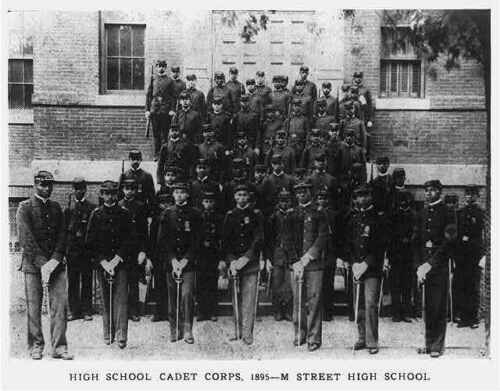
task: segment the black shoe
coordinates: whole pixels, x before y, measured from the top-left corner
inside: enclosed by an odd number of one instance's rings
[[[366,348],[366,343],[362,341],[357,341],[354,345],[354,350],[356,351],[358,350],[362,350]]]
[[[36,360],[41,360],[43,356],[42,351],[36,349],[32,351],[31,351],[30,355],[31,359]]]
[[[274,314],[274,317],[275,321],[282,321],[284,318],[282,313],[280,312],[278,312]]]
[[[406,323],[412,323],[412,320],[410,318],[406,317],[402,317],[401,320]]]
[[[213,322],[217,322],[218,319],[217,316],[213,315],[214,316],[211,316],[210,320]]]
[[[210,318],[208,316],[204,315],[199,315],[197,318],[198,323],[199,322],[206,321]]]
[[[457,324],[457,328],[463,328],[470,327],[471,325],[471,323],[466,321],[462,321]]]
[[[164,320],[161,316],[157,314],[153,314],[153,316],[151,318],[151,322],[158,322]]]
[[[247,345],[252,345],[253,343],[253,337],[249,336],[251,337],[246,337],[242,338],[243,343]]]
[[[323,317],[323,321],[327,321],[328,322],[332,321],[333,317],[333,314],[329,313],[325,313]]]
[[[86,314],[86,316],[85,314],[83,318],[84,320],[85,321],[92,321],[93,319],[92,315],[88,314]]]
[[[379,348],[377,347],[371,347],[373,348],[369,348],[369,354],[377,354],[379,352]]]
[[[420,347],[422,348],[418,348],[417,351],[418,354],[428,354],[430,353],[429,349],[428,349],[424,347]]]
[[[434,352],[430,352],[430,357],[435,358],[437,358],[441,356],[442,354],[442,352],[432,351]]]
[[[120,341],[118,342],[118,346],[120,349],[124,349],[126,346],[127,345],[126,341]]]
[[[67,352],[62,352],[60,353],[54,353],[52,354],[52,358],[56,359],[69,360],[73,360],[74,358],[75,357]]]
[[[67,321],[72,321],[77,319],[78,318],[74,315],[70,313],[67,316]]]
[[[140,317],[137,315],[132,315],[130,318],[131,320],[135,322],[139,322],[140,321]]]
[[[479,322],[472,322],[470,326],[471,329],[477,329],[479,326]]]
[[[283,316],[284,316],[284,320],[291,322],[293,321],[293,319],[292,315],[288,313],[284,313]]]
[[[349,320],[349,321],[353,322],[355,319],[354,315],[352,314],[350,314],[348,318]]]
[[[295,338],[293,342],[294,346],[300,346],[304,344],[305,342],[305,337],[303,340],[302,338],[299,344],[299,341],[296,339]]]
[[[401,318],[397,316],[393,316],[392,318],[392,322],[401,322],[402,319]]]
[[[319,349],[321,345],[318,343],[309,343],[308,346],[308,351],[312,352]]]

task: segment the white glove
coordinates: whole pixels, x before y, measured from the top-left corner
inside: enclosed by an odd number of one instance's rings
[[[235,277],[238,271],[237,264],[238,261],[237,260],[233,260],[230,264],[229,270],[231,275]]]
[[[336,261],[336,267],[339,268],[344,268],[345,266],[345,264],[343,260],[339,258],[337,258]]]
[[[146,261],[146,263],[145,268],[147,272],[150,272],[153,268],[153,264],[151,260],[152,259],[147,258]]]
[[[269,274],[273,268],[271,261],[268,258],[266,261],[266,270]]]
[[[425,281],[426,275],[430,270],[432,268],[431,265],[427,262],[418,267],[417,270],[417,274],[418,282],[421,283]]]
[[[294,276],[299,279],[302,278],[304,270],[304,267],[301,261],[300,261],[293,263],[292,268],[293,268]]]
[[[374,125],[373,124],[372,121],[367,121],[367,127],[370,128]]]
[[[312,257],[307,253],[306,253],[301,257],[300,262],[302,263],[303,267],[306,267],[312,259]]]
[[[146,111],[145,114],[145,118],[148,119],[150,118],[150,111]]]
[[[355,280],[359,280],[367,269],[368,268],[368,264],[364,261],[360,263],[354,263],[352,267],[353,275]]]
[[[388,258],[385,258],[384,261],[383,268],[383,272],[385,273],[390,271],[390,267]]]
[[[170,116],[174,116],[177,114],[175,112],[171,110],[170,112],[169,110],[169,114]]]
[[[111,266],[109,261],[103,260],[100,263],[104,270],[109,274],[113,276],[114,274],[114,270]]]
[[[259,148],[255,148],[254,151],[256,155],[260,155],[260,149]]]
[[[261,272],[264,268],[266,263],[265,260],[261,259],[259,262],[259,269]]]
[[[42,285],[47,286],[49,282],[50,277],[52,273],[58,265],[59,263],[58,261],[54,259],[50,259],[49,261],[44,264],[41,268]]]
[[[480,260],[478,264],[481,269],[484,269],[485,267],[486,258],[484,255]]]
[[[223,272],[227,267],[225,262],[221,260],[218,265],[218,270],[221,272]]]
[[[146,257],[146,253],[142,251],[140,252],[139,253],[137,259],[138,264],[140,265],[145,261]]]

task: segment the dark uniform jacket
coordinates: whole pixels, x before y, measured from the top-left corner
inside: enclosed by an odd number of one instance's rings
[[[367,145],[367,136],[364,123],[358,118],[354,117],[345,121],[344,125],[342,129],[342,138],[348,131],[353,130],[354,132],[354,139],[356,144],[365,149]]]
[[[174,90],[174,95],[176,100],[178,100],[180,93],[186,89],[186,84],[182,79],[178,78],[179,79],[174,79],[172,78]],[[176,104],[178,104],[177,101]]]
[[[174,140],[170,139],[167,143],[163,144],[160,150],[160,155],[157,166],[157,183],[163,186],[164,182],[165,169],[169,164],[173,164],[182,169],[185,175],[189,175],[193,171],[194,163],[198,157],[198,149],[192,144],[189,141],[180,139]]]
[[[268,151],[266,155],[264,164],[269,168],[271,168],[271,160],[273,155],[278,154],[281,156],[284,167],[285,173],[289,175],[293,175],[295,171],[296,165],[296,160],[295,151],[289,145],[279,146],[278,144],[274,144],[274,146]]]
[[[228,112],[222,111],[218,113],[209,112],[208,117],[208,122],[211,126],[211,128],[215,130],[215,134],[216,140],[222,143],[226,149],[230,149],[232,145],[233,135],[233,128],[231,124],[231,116]]]
[[[173,80],[166,74],[162,76],[156,74],[149,86],[146,95],[146,111],[149,111],[153,114],[168,114],[170,110],[175,110],[176,100],[176,94]]]
[[[317,88],[316,84],[309,80],[306,80],[305,83],[303,91],[304,94],[310,97],[313,102],[317,100]]]
[[[214,100],[214,97],[222,97],[223,101],[222,102],[222,111],[225,112],[232,113],[233,105],[232,96],[230,90],[225,86],[222,87],[214,86],[209,91],[207,95],[207,108],[208,112],[212,112],[213,108],[212,109],[212,104]]]
[[[182,271],[186,272],[195,270],[197,257],[199,250],[200,240],[202,236],[202,222],[201,213],[195,208],[186,205],[183,206],[175,205],[163,211],[160,218],[157,240],[157,250],[159,259],[163,261],[166,271],[172,271],[171,261],[174,257],[179,261],[184,258],[188,259],[188,263]]]
[[[293,229],[299,222],[297,210],[295,209],[284,210],[277,207],[269,218],[266,228],[265,243],[265,258],[271,260],[273,266],[289,267],[292,262],[296,262],[299,258],[297,242],[298,244],[297,230]]]
[[[211,169],[211,175],[214,180],[221,181],[223,177],[225,170],[225,164],[226,160],[225,149],[223,145],[218,141],[214,141],[210,143],[205,141],[199,145],[198,148],[199,157],[208,160],[208,163]]]
[[[328,233],[328,237],[326,241],[326,245],[324,246],[323,257],[326,264],[335,267],[336,263],[336,257],[342,255],[338,250],[342,245],[342,234],[344,230],[341,220],[341,214],[337,210],[330,206],[322,209],[318,209],[319,212],[324,214]]]
[[[200,178],[196,177],[191,183],[190,202],[189,200],[190,205],[202,211],[202,193],[206,191],[216,193],[216,208],[220,208],[222,200],[221,199],[219,182],[213,180],[208,177]]]
[[[155,190],[153,178],[151,174],[139,167],[137,170],[130,168],[120,175],[119,182],[119,190],[121,191],[123,187],[123,180],[126,178],[132,178],[136,180],[137,186],[137,191],[136,198],[137,198],[145,202],[149,209],[154,208],[155,200]]]
[[[379,175],[370,181],[370,185],[372,189],[373,204],[376,210],[380,215],[384,215],[388,217],[390,215],[393,204],[394,183],[391,174],[387,173],[386,175]]]
[[[16,218],[19,241],[22,248],[22,263],[19,269],[26,273],[40,273],[40,268],[52,258],[60,262],[63,261],[65,250],[66,229],[64,219],[64,215],[59,204],[55,201],[49,200],[45,203],[34,195],[31,198],[20,203],[17,211]]]
[[[282,118],[274,118],[270,120],[266,119],[263,123],[262,132],[257,139],[257,144],[262,150],[264,154],[271,149],[273,145],[277,131],[283,128],[284,124]]]
[[[80,253],[88,251],[85,243],[85,238],[90,215],[97,206],[86,199],[79,201],[73,198],[64,212],[65,220],[67,227],[67,254],[70,255],[76,253]]]
[[[180,109],[182,110],[177,111],[177,124],[179,128],[180,133],[186,137],[190,142],[194,143],[198,143],[201,139],[201,119],[200,114],[196,111],[191,108],[187,111]]]
[[[145,203],[138,199],[128,199],[124,198],[119,203],[120,206],[124,208],[129,212],[134,228],[130,241],[130,245],[132,260],[135,261],[139,252],[143,251],[149,256],[151,257],[148,239],[148,223],[147,218],[149,214]]]
[[[200,248],[199,247],[200,253],[198,257],[199,269],[200,271],[209,270],[216,270],[219,260],[223,260],[222,245],[223,215],[219,214],[214,211],[202,211],[202,236]]]
[[[358,85],[358,93],[360,97],[362,96],[366,99],[366,104],[361,105],[361,109],[363,113],[363,117],[365,121],[372,121],[373,113],[373,105],[371,93],[367,88],[362,85]]]
[[[327,113],[321,114],[318,113],[314,118],[314,128],[315,128],[319,129],[326,134],[329,130],[330,128],[329,124],[332,123],[336,122],[335,116],[331,115]]]
[[[457,246],[458,254],[466,254],[470,257],[475,259],[463,259],[467,262],[473,263],[478,261],[484,253],[483,235],[484,225],[484,212],[476,203],[471,205],[467,205],[457,211],[457,217],[458,223]]]
[[[305,268],[305,271],[324,270],[324,259],[322,255],[328,239],[328,228],[325,214],[319,211],[313,202],[309,202],[306,206],[299,205],[295,208],[298,218],[297,224],[290,228],[296,231],[297,256],[292,262],[298,261],[305,253],[309,253],[312,259]]]
[[[243,209],[237,207],[227,212],[223,225],[223,251],[228,264],[232,261],[244,256],[250,260],[239,272],[243,274],[257,272],[259,268],[259,255],[262,248],[263,238],[263,217],[261,211],[247,207]]]
[[[331,207],[337,208],[341,197],[341,189],[339,186],[337,179],[325,171],[323,172],[314,171],[308,178],[312,186],[311,192],[314,199],[320,190],[326,188],[328,195],[328,199]]]
[[[263,195],[267,206],[265,211],[263,211],[265,215],[270,215],[275,207],[278,201],[278,196],[281,190],[285,189],[289,192],[293,193],[294,189],[295,181],[293,177],[289,175],[284,172],[277,176],[274,172],[267,176],[264,180],[263,185]]]
[[[300,93],[302,94],[294,93],[292,96],[292,100],[297,99],[301,101],[302,112],[308,120],[310,122],[312,122],[313,118],[313,100],[311,96],[312,95],[308,95],[304,92]]]
[[[321,99],[325,99],[326,101],[326,113],[328,116],[332,116],[335,120],[338,118],[338,106],[339,104],[338,99],[330,94],[328,97],[322,96]],[[315,113],[317,112],[316,107],[314,111]],[[316,106],[317,105],[317,101],[316,100],[315,105]]]
[[[289,110],[290,110],[291,98],[290,92],[287,90],[273,90],[270,95],[271,103],[274,109],[279,110],[284,116],[288,116]]]
[[[244,132],[247,137],[249,143],[253,148],[259,144],[257,144],[260,134],[260,121],[259,114],[249,109],[244,110],[240,110],[235,116],[233,124],[236,133],[240,132]]]
[[[344,142],[340,151],[340,178],[343,180],[349,180],[352,174],[352,170],[354,163],[366,164],[366,159],[364,150],[360,147],[354,144],[354,143],[350,145]],[[363,178],[366,182],[366,173],[363,169]]]
[[[426,262],[431,264],[432,268],[429,273],[448,271],[448,260],[451,253],[454,242],[453,230],[456,229],[453,213],[444,203],[441,199],[440,201],[425,206],[418,216],[417,225],[418,257],[420,265]],[[448,240],[445,235],[450,235]]]
[[[229,93],[231,97],[232,107],[231,112],[234,113],[238,112],[240,109],[240,99],[241,95],[245,93],[245,88],[243,84],[239,81],[238,80],[234,81],[230,80],[226,83],[226,87],[229,91]]]
[[[256,85],[255,93],[261,97],[262,104],[263,106],[267,105],[271,103],[271,95],[272,91],[271,88],[265,85]]]
[[[126,265],[120,264],[116,268],[121,268],[128,264],[132,261],[131,256],[131,246],[134,236],[134,227],[130,212],[116,203],[112,206],[102,205],[94,210],[91,215],[88,227],[86,239],[88,247],[92,251],[94,263],[97,268],[102,260],[110,260],[116,255],[120,256]]]
[[[200,114],[200,116],[202,120],[202,123],[206,118],[207,112],[205,100],[205,96],[203,92],[194,88],[195,89],[186,89],[186,92],[190,93],[192,109]]]
[[[390,228],[390,237],[388,249],[388,257],[391,262],[404,261],[408,264],[414,262],[414,246],[417,235],[417,216],[415,211],[412,208],[402,209],[399,206],[395,211],[391,213]]]
[[[327,166],[327,170],[329,174],[336,177],[340,177],[341,173],[341,155],[342,149],[346,149],[346,144],[339,139],[334,140],[332,138],[328,143],[326,149]]]
[[[314,164],[315,158],[321,156],[325,155],[326,150],[326,146],[322,143],[318,143],[317,145],[310,144],[304,149],[301,157],[301,161],[300,166],[304,168],[308,171],[312,170]]]
[[[250,111],[256,113],[259,119],[260,123],[262,123],[264,116],[264,105],[262,97],[258,93],[254,92],[253,94],[249,93],[249,99],[248,104]]]
[[[351,264],[366,262],[369,266],[361,278],[376,277],[381,276],[384,260],[379,248],[380,244],[385,242],[384,232],[380,227],[380,220],[374,207],[371,205],[365,210],[353,208],[350,213],[347,220],[347,239],[346,243],[347,247],[346,252],[350,260]]]
[[[301,114],[297,115],[293,114],[289,118],[285,120],[284,126],[287,131],[289,136],[289,140],[293,143],[295,141],[299,141],[303,142],[305,141],[310,130],[310,123],[307,117]]]

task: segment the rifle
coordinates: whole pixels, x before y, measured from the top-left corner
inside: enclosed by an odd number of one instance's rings
[[[151,123],[150,117],[147,118],[147,119],[145,135],[146,138],[149,138]],[[150,83],[151,89],[153,86],[153,82],[154,76],[153,78],[154,70],[154,66],[152,63],[151,68],[151,74]]]
[[[374,181],[373,180],[373,160],[370,164],[370,182]]]

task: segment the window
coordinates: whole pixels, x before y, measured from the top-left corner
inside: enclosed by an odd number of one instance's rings
[[[33,27],[35,24],[34,13],[26,11],[9,11],[8,15],[9,45],[8,76],[8,101],[9,109],[16,109],[18,110],[31,109],[32,105],[33,83]]]
[[[422,62],[417,53],[413,44],[409,38],[408,27],[387,28],[382,27],[382,52],[380,68],[380,97],[421,98],[423,81]]]
[[[105,79],[104,85],[106,90],[110,91],[129,90],[144,90],[144,44],[145,26],[141,25],[133,25],[105,24],[105,30],[104,55],[105,59],[104,69],[102,75]]]

